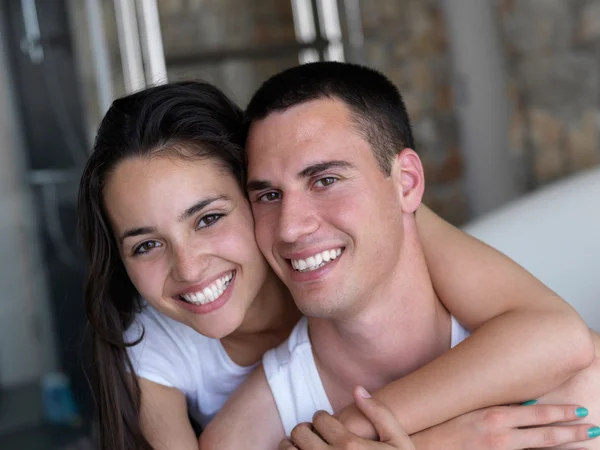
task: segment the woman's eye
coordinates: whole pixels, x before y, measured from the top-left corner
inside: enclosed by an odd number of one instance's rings
[[[217,222],[223,215],[224,214],[208,214],[210,215],[203,216],[198,223],[197,228],[198,229],[205,228],[210,226]]]
[[[146,241],[139,245],[134,249],[134,255],[140,255],[148,253],[150,251],[155,248],[161,247],[162,245],[160,242],[156,241]]]
[[[319,179],[315,182],[315,186],[318,187],[325,187],[329,186],[333,184],[337,181],[337,178],[333,177],[325,177],[320,179]]]
[[[277,192],[268,192],[259,196],[258,196],[257,200],[260,202],[272,202],[280,199],[281,198],[281,194]]]

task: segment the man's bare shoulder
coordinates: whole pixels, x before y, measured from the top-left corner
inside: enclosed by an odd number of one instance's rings
[[[247,379],[231,396],[221,410],[200,436],[200,449],[205,450],[218,449],[223,450],[244,448],[262,450],[270,448],[277,448],[279,443],[285,436],[284,431],[275,402],[268,384],[262,364]]]

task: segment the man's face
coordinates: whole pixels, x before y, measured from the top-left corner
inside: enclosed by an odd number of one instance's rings
[[[252,125],[247,142],[248,160],[248,190],[255,220],[255,233],[259,247],[274,270],[291,291],[300,310],[309,316],[339,318],[360,311],[362,304],[396,273],[400,258],[403,236],[402,190],[397,177],[385,175],[378,166],[370,145],[361,135],[351,117],[349,108],[339,100],[321,99],[300,104],[282,113],[275,113]]]

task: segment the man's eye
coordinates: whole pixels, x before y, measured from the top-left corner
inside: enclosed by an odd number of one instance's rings
[[[162,246],[161,242],[155,241],[146,241],[134,248],[133,254],[136,255],[142,255],[147,253],[151,251],[152,249],[157,248]]]
[[[203,216],[199,221],[197,227],[197,229],[205,228],[210,226],[214,224],[222,217],[223,217],[223,214],[208,214],[210,215]]]
[[[325,187],[329,186],[333,184],[337,181],[337,178],[333,177],[323,177],[325,178],[318,179],[315,183],[315,187]]]
[[[267,192],[257,197],[258,202],[272,202],[280,199],[281,198],[281,194],[277,192]]]

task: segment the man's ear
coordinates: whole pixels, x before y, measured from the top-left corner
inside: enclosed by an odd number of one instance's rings
[[[396,186],[400,197],[403,212],[407,213],[411,213],[415,212],[421,203],[425,187],[425,183],[423,167],[420,158],[413,149],[406,148],[394,158],[391,175]]]

